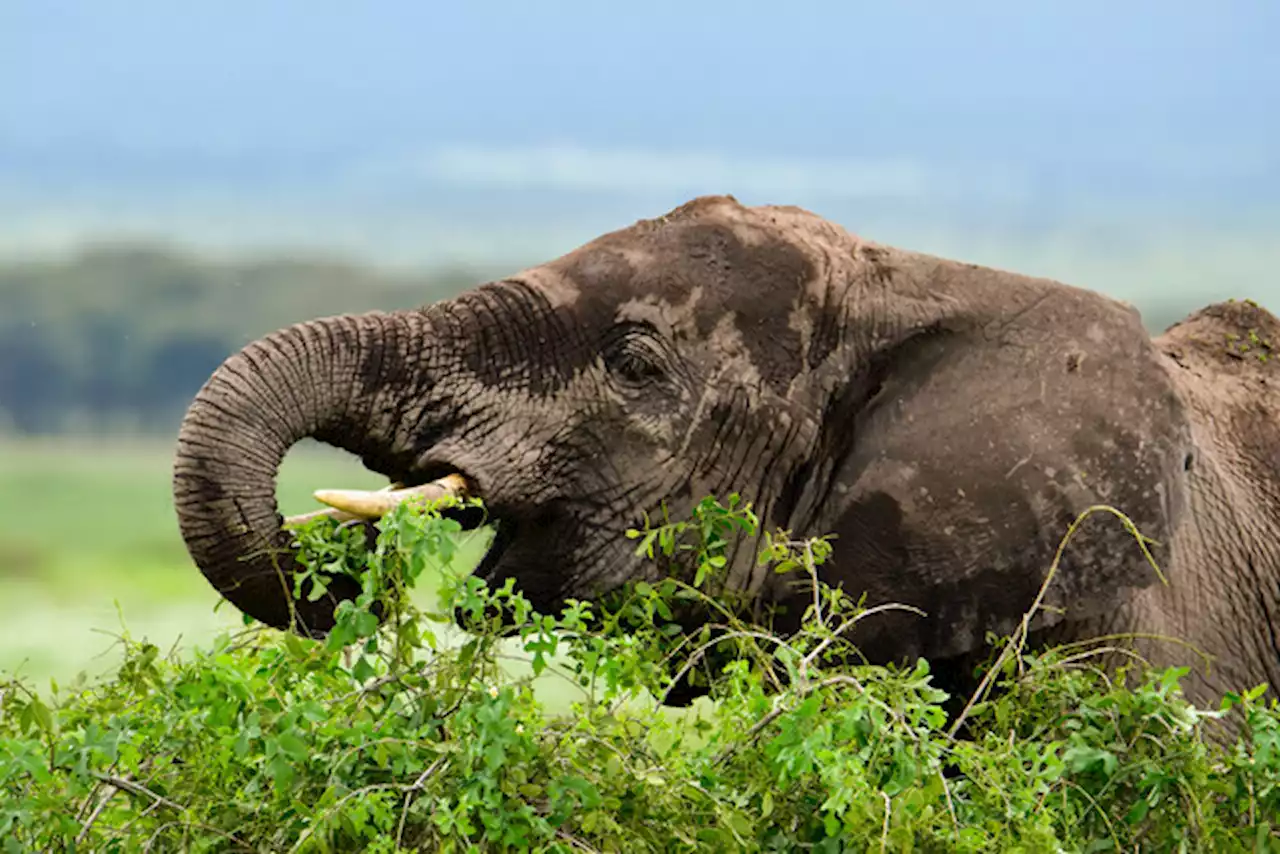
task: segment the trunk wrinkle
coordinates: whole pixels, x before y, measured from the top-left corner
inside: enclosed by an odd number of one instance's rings
[[[263,426],[278,425],[296,423],[296,406],[293,413],[282,398],[275,383],[263,381],[269,379],[265,361],[260,347],[252,346],[244,351],[244,361],[248,370],[242,372],[237,365],[230,366],[228,373],[228,382],[240,395],[261,386],[258,392],[260,410],[257,414],[267,416],[263,419]]]
[[[243,612],[271,626],[321,636],[332,627],[335,604],[359,593],[354,579],[335,579],[318,602],[292,601],[293,574],[297,566],[290,532],[284,530],[275,495],[278,469],[289,449],[302,438],[314,437],[368,460],[407,459],[406,433],[389,413],[402,410],[405,396],[417,394],[423,385],[408,362],[411,342],[424,342],[427,326],[421,312],[324,318],[295,325],[252,343],[227,359],[206,383],[192,403],[179,433],[172,490],[180,528],[191,556],[211,585]]]

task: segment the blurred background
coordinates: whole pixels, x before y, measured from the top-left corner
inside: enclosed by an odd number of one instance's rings
[[[248,341],[287,323],[337,312],[418,305],[562,253],[587,239],[707,193],[730,193],[747,203],[799,203],[873,240],[1068,281],[1134,302],[1154,332],[1210,300],[1250,297],[1280,311],[1280,50],[1280,6],[1264,0],[1033,3],[1011,0],[895,3],[585,2],[212,2],[0,0],[0,603],[0,668],[45,679],[107,667],[112,632],[186,644],[236,623],[188,561],[170,507],[169,466],[177,424],[192,395],[221,360]],[[281,478],[285,512],[312,510],[311,489],[381,485],[350,459],[312,444],[290,455]]]

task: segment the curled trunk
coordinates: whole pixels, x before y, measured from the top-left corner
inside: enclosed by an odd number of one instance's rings
[[[297,441],[310,436],[362,456],[367,466],[382,471],[408,447],[403,425],[386,414],[405,411],[400,402],[416,390],[409,361],[422,361],[423,317],[416,313],[372,313],[311,321],[284,329],[254,342],[227,359],[203,386],[189,408],[179,432],[173,480],[174,499],[181,533],[193,560],[213,587],[241,611],[273,627],[319,636],[332,627],[335,604],[359,592],[354,579],[337,579],[317,602],[292,597],[296,559],[276,501],[276,475],[287,452]]]

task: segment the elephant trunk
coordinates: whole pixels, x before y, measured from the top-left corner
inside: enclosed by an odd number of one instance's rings
[[[405,413],[404,401],[424,383],[415,366],[430,364],[423,347],[426,319],[421,312],[374,313],[318,319],[286,328],[250,344],[226,360],[202,387],[189,407],[179,433],[173,480],[174,499],[181,533],[194,562],[214,588],[242,612],[273,627],[318,637],[332,628],[334,605],[359,593],[355,579],[333,578],[327,594],[314,601],[293,597],[293,575],[298,566],[275,499],[278,469],[290,447],[305,437],[313,437],[361,456],[367,464],[382,470],[410,453],[406,425],[396,415]]]

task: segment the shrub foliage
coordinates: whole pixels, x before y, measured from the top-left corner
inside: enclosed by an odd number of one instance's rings
[[[403,506],[381,522],[375,546],[361,530],[318,520],[298,532],[306,573],[298,580],[300,595],[314,595],[334,572],[359,574],[363,595],[340,607],[337,628],[322,642],[249,626],[181,657],[127,638],[124,662],[109,678],[41,692],[13,679],[0,692],[0,841],[3,851],[402,852],[961,851],[1280,851],[1280,710],[1261,701],[1265,685],[1227,697],[1219,710],[1197,710],[1179,696],[1180,671],[1146,672],[1127,690],[1076,649],[1028,654],[1010,639],[993,672],[993,688],[967,709],[965,738],[955,738],[925,661],[901,668],[861,665],[843,633],[876,613],[817,581],[828,544],[764,532],[759,558],[779,571],[806,574],[814,596],[801,633],[783,638],[742,622],[724,607],[715,625],[686,634],[675,615],[691,603],[719,607],[707,594],[741,534],[757,534],[757,518],[734,499],[699,503],[689,519],[629,532],[654,565],[693,567],[687,579],[656,571],[600,604],[570,601],[559,615],[538,614],[511,584],[495,590],[450,566],[459,526],[430,507]],[[695,715],[660,713],[656,702],[681,672],[701,669],[711,648],[733,650],[711,671],[710,698]],[[568,710],[551,711],[531,681],[544,673],[571,681],[581,696]],[[433,564],[446,566],[437,609],[422,609],[407,594]],[[1238,742],[1224,746],[1204,736],[1207,724],[1233,707],[1246,723]],[[458,613],[467,631],[460,642],[444,643],[436,633]],[[514,649],[527,663],[528,675],[512,677],[503,666]],[[504,639],[497,612],[516,627]]]

